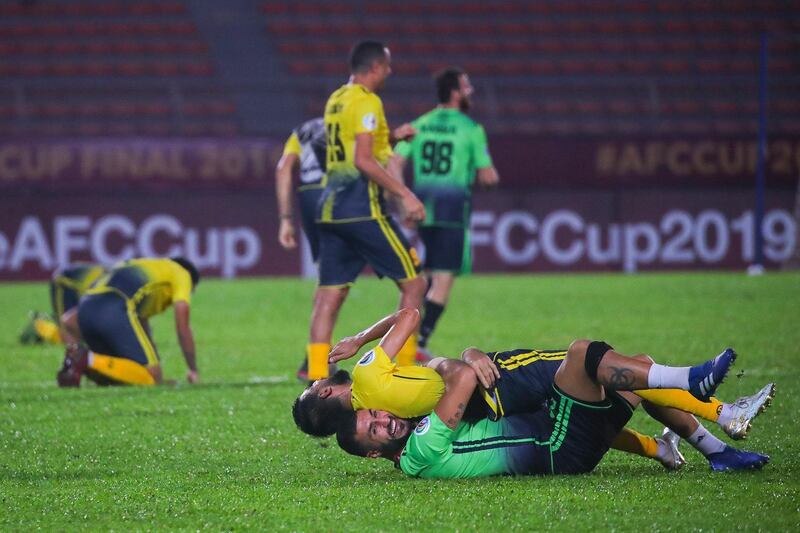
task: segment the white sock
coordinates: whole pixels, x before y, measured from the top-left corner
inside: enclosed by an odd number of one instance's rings
[[[693,447],[702,453],[706,457],[711,454],[723,451],[726,446],[724,443],[712,434],[701,424],[700,424],[694,433],[686,439]]]
[[[717,422],[718,425],[723,426],[729,423],[733,418],[733,407],[729,404],[723,403]]]
[[[691,367],[673,367],[656,364],[652,364],[649,370],[648,377],[648,388],[657,389],[677,389],[688,390],[689,386],[689,372]]]

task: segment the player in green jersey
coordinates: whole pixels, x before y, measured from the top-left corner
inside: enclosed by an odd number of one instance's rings
[[[471,190],[475,182],[484,187],[496,186],[499,178],[490,157],[484,128],[465,114],[470,110],[473,88],[467,74],[459,68],[450,67],[437,74],[435,78],[439,103],[437,107],[411,122],[418,134],[412,140],[398,143],[395,148],[395,155],[390,162],[390,169],[395,177],[401,180],[406,161],[412,158],[414,174],[414,192],[425,205],[427,217],[419,223],[419,234],[426,250],[424,269],[430,284],[425,300],[423,317],[418,342],[421,351],[427,355],[427,343],[447,303],[456,275],[471,272],[471,250],[469,238],[471,207]]]

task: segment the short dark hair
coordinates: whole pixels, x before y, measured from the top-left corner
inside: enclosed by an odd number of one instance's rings
[[[198,270],[194,264],[190,261],[183,257],[178,256],[170,258],[171,260],[179,265],[189,272],[190,276],[191,276],[192,286],[195,287],[199,284],[200,279],[200,275]]]
[[[460,77],[465,74],[464,70],[458,67],[451,66],[453,67],[448,67],[436,73],[434,77],[437,90],[437,95],[439,103],[445,103],[449,102],[452,91],[460,89]]]
[[[365,446],[356,439],[356,434],[357,416],[355,411],[351,411],[340,419],[336,433],[337,442],[340,448],[349,454],[361,457],[366,457],[369,451]]]
[[[345,407],[341,402],[334,398],[320,398],[318,394],[303,392],[295,401],[292,407],[292,412],[295,423],[300,430],[309,435],[319,437],[326,437],[336,433],[339,421],[353,411]],[[351,382],[349,373],[344,370],[339,370],[332,376],[328,378],[333,385],[345,384]]]
[[[350,69],[352,74],[368,72],[376,61],[381,61],[386,58],[385,45],[381,42],[369,40],[365,40],[357,43],[352,49],[350,53],[349,60]]]

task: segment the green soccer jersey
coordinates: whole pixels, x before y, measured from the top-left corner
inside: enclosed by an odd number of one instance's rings
[[[459,110],[447,108],[437,108],[416,119],[412,124],[418,132],[411,141],[402,141],[395,146],[395,153],[407,159],[413,159],[414,171],[414,191],[426,205],[427,217],[422,225],[465,226],[469,224],[471,189],[477,169],[489,168],[492,164],[484,128]]]
[[[549,450],[546,442],[537,442],[527,416],[513,416],[494,422],[486,419],[473,423],[461,422],[455,430],[449,428],[436,414],[432,414],[421,421],[412,433],[401,455],[400,468],[407,475],[424,478],[469,478],[508,474],[529,474],[544,470]]]

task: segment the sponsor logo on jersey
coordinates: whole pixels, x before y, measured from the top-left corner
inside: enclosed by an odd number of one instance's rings
[[[362,117],[362,125],[366,130],[371,131],[375,130],[377,123],[377,119],[374,113],[368,113]]]
[[[371,350],[365,354],[359,361],[357,364],[361,366],[366,366],[373,362],[375,358],[375,354],[373,350]]]
[[[430,426],[430,417],[425,417],[418,423],[414,431],[415,435],[424,435],[429,430]]]

